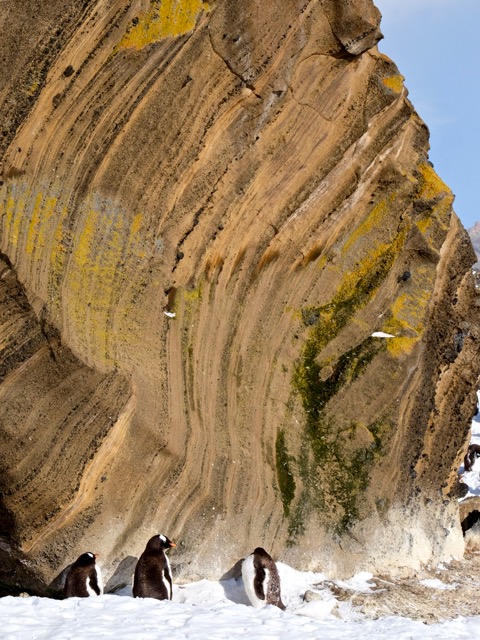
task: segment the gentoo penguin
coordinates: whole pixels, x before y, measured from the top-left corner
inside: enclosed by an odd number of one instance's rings
[[[67,574],[64,589],[64,595],[66,598],[73,597],[84,597],[102,595],[103,591],[103,584],[99,566],[96,563],[96,555],[90,552],[86,552],[81,555],[71,566]]]
[[[476,444],[470,444],[468,448],[467,453],[464,458],[464,467],[465,471],[471,471],[475,463],[476,459],[480,454],[480,445]]]
[[[252,605],[257,608],[263,607],[267,604],[271,604],[276,606],[283,610],[286,608],[281,599],[280,583],[280,579],[276,565],[273,559],[263,548],[257,547],[250,555],[245,558],[242,564],[242,576],[246,593]]]
[[[148,542],[144,551],[138,561],[135,569],[133,587],[132,593],[134,597],[146,597],[155,598],[161,600],[167,599],[172,600],[172,576],[169,561],[165,551],[177,545],[168,539],[165,535],[160,534],[152,537]]]

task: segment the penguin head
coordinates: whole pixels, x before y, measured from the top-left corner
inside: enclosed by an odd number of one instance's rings
[[[154,551],[160,551],[160,550],[164,551],[172,547],[176,547],[175,543],[168,539],[168,537],[163,534],[157,534],[150,539],[147,544],[147,549]]]
[[[76,566],[84,566],[95,565],[96,557],[97,559],[97,554],[95,554],[91,552],[86,552],[79,556],[75,563]]]

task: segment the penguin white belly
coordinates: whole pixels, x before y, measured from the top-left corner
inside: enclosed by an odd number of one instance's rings
[[[165,553],[164,555],[166,567],[166,571],[162,572],[162,580],[164,584],[170,600],[172,600],[173,596],[172,591],[172,587],[165,574],[167,572],[171,579],[171,570],[169,561],[168,557]]]
[[[254,566],[254,561],[253,554],[252,554],[245,558],[242,564],[242,575],[245,591],[252,605],[257,608],[265,607],[266,603],[266,596],[268,592],[268,587],[270,576],[268,569],[265,569],[265,576],[263,584],[263,592],[265,596],[263,600],[256,595],[254,584],[256,570]]]
[[[97,596],[98,594],[91,588],[90,583],[90,577],[87,577],[86,580],[86,589],[89,596]]]
[[[89,596],[93,596],[102,595],[103,593],[103,583],[101,574],[100,569],[98,565],[95,565],[95,570],[97,579],[97,583],[101,594],[97,594],[95,590],[90,586],[90,577],[87,577],[86,582],[86,589]]]

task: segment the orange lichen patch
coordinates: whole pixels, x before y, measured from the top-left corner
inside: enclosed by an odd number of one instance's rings
[[[169,36],[180,36],[194,29],[198,15],[203,11],[209,11],[209,4],[200,0],[156,0],[152,0],[150,9],[146,12],[141,14],[132,24],[116,49],[134,48],[138,50]]]
[[[395,74],[397,75],[390,76],[382,79],[384,85],[396,93],[400,94],[403,90],[404,85],[403,85],[405,78],[400,74]]]

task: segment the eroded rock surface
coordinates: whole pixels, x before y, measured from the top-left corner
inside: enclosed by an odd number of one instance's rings
[[[321,598],[325,592],[330,592],[338,601],[347,603],[362,616],[372,619],[390,616],[400,616],[430,624],[463,616],[476,616],[480,614],[480,605],[478,599],[478,576],[480,568],[480,560],[478,554],[468,554],[463,561],[453,561],[433,567],[424,567],[414,575],[408,578],[385,576],[374,576],[366,582],[363,589],[351,589],[347,583],[329,581],[316,585],[317,589],[306,593],[307,599]]]
[[[371,567],[377,571],[403,570],[464,552],[456,499],[450,495],[467,444],[478,370],[478,332],[473,311],[474,286],[468,269],[475,260],[469,239],[452,210],[452,194],[428,163],[428,131],[413,109],[396,65],[378,51],[380,14],[371,2],[285,0],[280,11],[275,3],[187,0],[97,0],[24,3],[2,2],[0,247],[2,252],[1,482],[5,553],[45,585],[86,548],[100,552],[108,578],[125,558],[138,555],[152,533],[164,531],[179,544],[171,559],[179,575],[218,576],[258,544],[300,568],[319,568],[334,575]],[[395,337],[370,337],[377,330]]]

